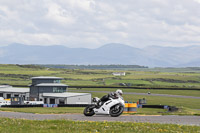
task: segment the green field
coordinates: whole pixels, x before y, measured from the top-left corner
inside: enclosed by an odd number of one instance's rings
[[[84,85],[107,86],[120,86],[119,83],[125,83],[125,84],[133,87],[154,88],[195,88],[200,89],[200,69],[194,69],[188,68],[172,69],[166,68],[166,72],[165,69],[157,68],[153,69],[149,69],[145,68],[146,69],[126,70],[93,70],[81,69],[83,70],[77,69],[62,69],[46,68],[37,66],[25,65],[10,65],[0,64],[0,84],[21,85],[27,85],[31,84],[30,78],[36,76],[55,76],[64,78],[63,84],[64,82],[68,85],[74,85],[79,86]],[[113,76],[112,73],[115,72],[126,72],[126,76]]]
[[[15,132],[22,133],[27,133],[27,132],[31,133],[40,132],[44,133],[65,132],[71,133],[74,132],[78,133],[83,132],[103,132],[112,133],[110,132],[116,133],[133,132],[142,133],[146,132],[150,133],[169,132],[193,132],[197,133],[200,131],[200,127],[198,126],[189,126],[170,124],[160,124],[142,123],[122,122],[108,122],[104,121],[104,122],[83,121],[76,121],[56,120],[46,120],[42,121],[34,120],[11,119],[7,118],[0,118],[0,132],[7,132],[11,133]]]

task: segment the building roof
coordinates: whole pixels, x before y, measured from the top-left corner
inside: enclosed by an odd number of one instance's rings
[[[41,83],[34,86],[63,86],[67,87],[69,85],[58,83]]]
[[[30,79],[51,79],[62,80],[64,78],[56,77],[52,77],[44,76],[40,76],[38,77],[33,77]]]
[[[4,88],[11,87],[13,86],[7,85],[0,85],[0,88]]]
[[[19,88],[10,86],[8,87],[3,87],[5,88],[1,87],[0,88],[0,92],[8,92],[21,93],[27,93],[31,90],[28,88]]]
[[[89,93],[74,93],[66,92],[64,93],[43,93],[43,97],[63,97],[61,98],[70,97],[79,96],[88,95],[92,95]]]

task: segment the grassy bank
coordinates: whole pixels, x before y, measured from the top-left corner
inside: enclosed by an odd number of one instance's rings
[[[30,133],[41,132],[45,133],[62,132],[67,132],[71,133],[77,132],[75,133],[86,132],[107,132],[109,133],[114,132],[118,133],[131,132],[143,133],[146,132],[150,133],[167,132],[196,132],[196,133],[200,131],[200,127],[198,126],[189,126],[170,124],[160,124],[142,123],[122,122],[102,122],[82,121],[76,121],[56,120],[46,120],[42,121],[34,120],[11,119],[7,118],[0,118],[0,132],[7,132],[12,133],[16,132],[21,133],[25,133],[29,132]]]

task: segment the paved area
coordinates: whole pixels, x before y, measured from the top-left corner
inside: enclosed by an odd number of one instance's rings
[[[86,121],[84,120],[91,121],[114,121],[133,122],[143,122],[169,124],[191,125],[195,125],[200,126],[200,116],[179,116],[175,115],[157,116],[148,116],[122,115],[118,117],[113,117],[102,115],[95,115],[91,117],[87,117],[82,114],[36,114],[28,113],[10,112],[0,112],[0,117],[17,118],[21,119],[38,120],[63,119],[69,120],[73,120]]]
[[[181,98],[189,98],[196,99],[200,99],[200,97],[190,96],[175,95],[163,94],[152,94],[142,93],[128,92],[124,92],[124,94],[128,94],[141,95],[156,96],[172,97]],[[110,93],[110,91],[90,91],[78,90],[74,90],[72,91],[85,92],[93,92],[106,93]]]

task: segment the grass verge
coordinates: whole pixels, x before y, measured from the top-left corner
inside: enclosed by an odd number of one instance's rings
[[[7,132],[11,133],[15,132],[22,133],[27,133],[27,132],[31,133],[40,132],[44,133],[59,132],[79,133],[82,132],[105,132],[112,133],[110,132],[117,133],[122,133],[127,132],[125,133],[132,132],[143,133],[148,132],[148,133],[169,132],[193,132],[197,133],[200,131],[200,127],[198,126],[174,125],[176,124],[162,124],[142,123],[122,122],[108,122],[104,121],[104,122],[83,121],[76,121],[56,120],[45,120],[43,121],[33,120],[13,119],[7,118],[0,118],[0,132]]]
[[[83,113],[84,108],[82,107],[63,107],[51,108],[35,107],[31,107],[29,108],[0,108],[0,111],[4,111],[19,112],[30,113],[45,114],[58,114],[73,113]]]
[[[83,107],[68,107],[50,108],[44,108],[38,107],[32,108],[33,107],[29,108],[0,108],[0,111],[4,111],[19,112],[29,113],[42,114],[60,114],[73,113],[77,113],[82,114],[84,109]],[[182,108],[175,112],[167,112],[167,110],[163,109],[145,108],[138,108],[136,113],[125,113],[123,114],[134,115],[200,115],[200,111],[198,110],[191,109],[187,108]]]

